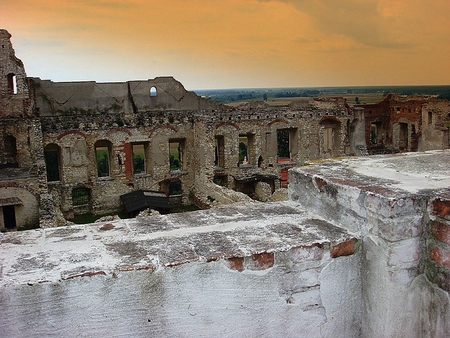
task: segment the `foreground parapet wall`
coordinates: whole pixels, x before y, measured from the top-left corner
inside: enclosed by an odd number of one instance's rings
[[[0,234],[1,273],[0,278],[0,337],[28,336],[83,336],[96,337],[125,335],[134,337],[177,336],[190,337],[235,336],[332,337],[359,337],[361,328],[360,244],[357,236],[335,226],[289,202],[265,204],[260,203],[164,216],[156,216],[114,222]]]
[[[450,151],[436,151],[423,153],[411,153],[392,156],[380,156],[348,159],[328,162],[296,169],[290,172],[290,198],[297,201],[305,208],[315,210],[328,221],[362,235],[361,268],[363,304],[363,337],[450,337],[449,287],[450,283],[449,245],[450,175],[448,167]]]

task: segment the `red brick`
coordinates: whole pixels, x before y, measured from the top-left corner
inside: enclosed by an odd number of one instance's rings
[[[437,263],[442,266],[448,269],[450,269],[450,252],[446,251],[443,251],[437,247],[435,247],[431,250],[430,254],[430,258]]]
[[[104,231],[111,230],[115,228],[113,224],[109,223],[108,223],[106,224],[105,224],[99,228],[99,230]]]
[[[342,256],[347,256],[352,255],[355,251],[355,244],[353,239],[336,245],[332,247],[331,252],[331,256],[332,258],[336,258]]]
[[[450,216],[450,201],[446,200],[441,200],[437,199],[433,201],[432,201],[431,205],[432,209],[432,214],[445,218]]]
[[[315,177],[314,179],[317,187],[319,191],[322,191],[322,188],[327,185],[327,182],[324,180],[318,177]]]
[[[431,222],[431,227],[432,233],[436,239],[437,239],[442,242],[446,243],[450,245],[450,226],[445,224],[441,222],[433,221],[435,222]]]
[[[227,259],[227,264],[230,269],[239,271],[243,271],[244,269],[244,258],[242,257],[233,257]]]
[[[253,267],[260,270],[264,270],[273,267],[274,263],[274,254],[272,253],[262,252],[264,253],[254,254],[252,255]]]

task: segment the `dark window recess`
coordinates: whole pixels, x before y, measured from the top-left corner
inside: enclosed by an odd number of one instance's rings
[[[15,208],[15,206],[13,205],[6,205],[8,206],[3,206],[3,212],[4,224],[6,229],[15,229],[16,227]]]
[[[277,154],[279,158],[290,158],[289,131],[290,130],[278,130],[277,135]]]
[[[16,138],[13,136],[9,135],[4,138],[4,153],[3,155],[6,161],[6,163],[11,164],[17,164],[17,149]]]
[[[169,182],[169,195],[178,195],[182,194],[182,184],[180,180],[174,180]]]
[[[77,206],[88,205],[89,203],[89,189],[85,188],[78,188],[72,190],[72,204],[73,206]]]
[[[45,161],[47,172],[47,180],[50,181],[59,181],[60,179],[59,162],[59,152],[56,150],[53,150],[49,151],[45,151],[44,153]]]
[[[225,160],[224,151],[225,146],[224,143],[224,137],[222,136],[216,136],[215,139],[215,166],[224,167]]]

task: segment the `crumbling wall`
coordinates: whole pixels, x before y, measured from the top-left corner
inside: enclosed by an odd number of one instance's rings
[[[450,152],[429,154],[415,157],[411,154],[403,158],[389,158],[377,157],[360,160],[361,166],[354,166],[350,160],[340,164],[330,162],[314,166],[295,169],[290,172],[290,197],[307,209],[314,210],[325,219],[349,230],[362,234],[362,257],[361,262],[362,294],[364,306],[362,335],[366,337],[392,337],[397,336],[420,337],[444,337],[450,334],[449,319],[450,315],[449,288],[448,239],[446,239],[448,211],[448,190],[445,183],[439,184],[445,174],[439,163],[445,163]],[[434,173],[438,179],[429,185],[425,184],[423,190],[416,188],[413,182],[426,182],[427,178],[418,178],[409,182],[409,175],[415,174],[422,176],[423,172]],[[400,167],[403,173],[400,177],[394,174]],[[435,190],[427,190],[426,186],[433,186]]]
[[[0,63],[2,66],[0,69],[0,117],[25,117],[32,116],[32,102],[29,95],[29,89],[24,66],[21,60],[16,57],[11,41],[11,34],[4,29],[0,29]]]
[[[108,334],[157,337],[178,335],[187,336],[287,336],[361,337],[361,296],[359,239],[289,203],[282,203],[227,207],[182,214],[160,215],[135,219],[15,233],[0,233],[2,260],[0,336],[33,335],[47,336],[56,333],[70,337],[86,332],[94,336],[104,336]]]
[[[449,132],[450,124],[450,104],[448,100],[438,100],[436,99],[428,101],[422,108],[421,113],[421,124],[422,128],[421,132],[421,136],[419,140],[419,151],[423,151],[433,149],[447,149],[450,145],[450,136]]]

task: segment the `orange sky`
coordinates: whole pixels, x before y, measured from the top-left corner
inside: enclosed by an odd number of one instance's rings
[[[173,76],[189,89],[261,87],[335,86],[354,85],[393,85],[450,84],[450,1],[445,0],[193,0],[46,0],[1,0],[0,13],[0,27],[8,30],[13,36],[12,40],[17,56],[24,61],[27,75],[59,81],[94,80],[101,82],[146,79],[161,76]]]

